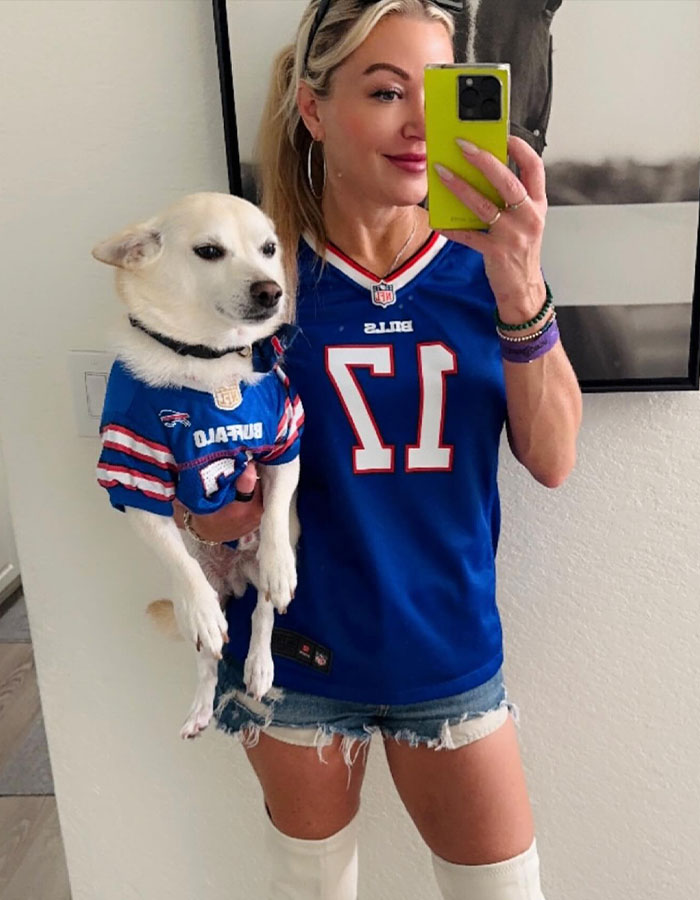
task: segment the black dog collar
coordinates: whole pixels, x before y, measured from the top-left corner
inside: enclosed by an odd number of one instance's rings
[[[177,341],[151,330],[133,316],[129,316],[129,322],[133,327],[137,328],[167,348],[182,356],[191,356],[202,359],[218,359],[235,352],[245,358],[252,356],[253,368],[254,372],[269,372],[278,364],[286,349],[292,344],[300,330],[297,326],[284,324],[272,335],[252,344],[219,350],[203,345],[193,345]]]

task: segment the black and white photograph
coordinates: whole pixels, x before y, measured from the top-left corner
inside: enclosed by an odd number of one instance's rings
[[[700,172],[700,1],[691,0],[467,0],[456,15],[455,60],[467,63],[510,62],[512,75],[510,132],[525,139],[542,156],[546,172],[549,209],[542,254],[544,273],[556,291],[562,340],[584,391],[698,388],[700,301],[698,294],[698,207]],[[232,191],[259,200],[255,177],[255,143],[271,60],[277,51],[292,40],[306,0],[220,0],[214,14],[226,24],[230,60],[219,60],[232,74],[232,94],[224,103]]]

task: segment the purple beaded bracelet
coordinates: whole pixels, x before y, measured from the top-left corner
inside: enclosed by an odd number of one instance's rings
[[[550,325],[537,337],[532,342],[526,341],[515,343],[499,337],[503,360],[518,363],[528,363],[543,355],[553,348],[560,336],[556,319],[553,319]]]

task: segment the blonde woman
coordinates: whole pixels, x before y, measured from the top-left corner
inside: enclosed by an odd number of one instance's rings
[[[442,176],[457,196],[491,226],[489,232],[436,234],[420,204],[427,191],[422,83],[425,65],[452,61],[454,0],[312,0],[302,17],[295,44],[278,57],[261,129],[262,203],[277,225],[291,281],[298,286],[298,320],[301,330],[285,366],[304,400],[306,419],[301,451],[299,581],[296,596],[274,633],[275,686],[260,702],[245,694],[241,662],[246,656],[254,597],[228,604],[229,636],[217,686],[217,726],[242,740],[265,795],[270,855],[269,898],[351,900],[357,896],[357,814],[371,733],[380,732],[396,789],[429,849],[441,895],[452,900],[542,900],[533,819],[518,748],[516,707],[508,700],[502,673],[503,649],[493,570],[501,517],[496,479],[499,438],[505,423],[514,455],[542,485],[559,486],[574,466],[581,407],[579,386],[558,337],[551,301],[539,267],[546,203],[542,162],[524,142],[511,137],[510,153],[521,169],[521,180],[486,152],[463,148],[509,204],[502,212],[445,169]],[[257,499],[191,522],[204,539],[232,540],[258,524],[261,506]]]

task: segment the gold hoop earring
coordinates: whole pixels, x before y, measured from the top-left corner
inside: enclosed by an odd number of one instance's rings
[[[320,193],[316,193],[313,183],[312,166],[312,156],[314,144],[319,143],[322,147],[322,142],[313,139],[309,147],[307,158],[307,174],[310,190],[313,196],[317,199],[321,199],[325,188],[327,173],[325,154],[323,154],[323,182]]]

